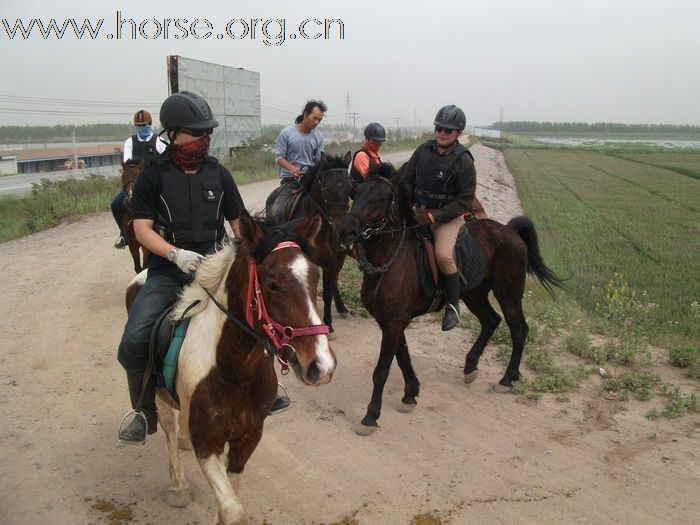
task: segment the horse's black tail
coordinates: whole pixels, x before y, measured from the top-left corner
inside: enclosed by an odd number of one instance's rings
[[[565,285],[562,279],[557,276],[549,267],[545,265],[540,253],[538,239],[534,223],[528,217],[522,216],[511,219],[506,225],[515,230],[527,246],[528,252],[528,273],[535,276],[542,286],[553,296],[553,286],[565,289]]]

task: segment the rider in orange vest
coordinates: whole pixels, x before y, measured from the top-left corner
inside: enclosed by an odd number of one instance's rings
[[[386,141],[386,133],[384,128],[380,123],[372,122],[365,127],[364,132],[365,141],[363,147],[356,152],[354,156],[350,171],[351,183],[355,186],[365,180],[372,166],[381,164],[381,158],[379,153],[382,143]]]

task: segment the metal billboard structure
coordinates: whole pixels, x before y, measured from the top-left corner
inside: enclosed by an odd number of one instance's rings
[[[219,127],[213,132],[210,153],[219,158],[231,156],[233,149],[243,146],[251,140],[261,136],[260,76],[258,72],[195,60],[175,55],[167,56],[168,84],[170,94],[182,91],[190,91],[204,97],[210,105],[215,118],[219,121]]]

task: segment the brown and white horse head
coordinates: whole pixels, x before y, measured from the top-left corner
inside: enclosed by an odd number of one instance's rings
[[[130,200],[133,194],[133,190],[137,179],[144,166],[143,161],[128,161],[126,162],[122,161],[122,189],[125,193],[128,200]]]
[[[262,221],[255,222],[245,211],[240,217],[241,251],[248,254],[246,296],[253,308],[247,314],[253,328],[258,334],[267,336],[276,348],[280,359],[286,361],[304,383],[318,385],[330,382],[337,363],[336,357],[328,341],[328,327],[324,325],[316,304],[319,269],[309,261],[306,251],[313,249],[316,237],[320,231],[321,218],[317,216],[302,222],[295,222],[284,225],[275,225]],[[257,277],[251,281],[254,272]]]

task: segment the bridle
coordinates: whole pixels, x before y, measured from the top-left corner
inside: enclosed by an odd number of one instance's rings
[[[294,337],[324,334],[329,334],[329,327],[324,324],[298,328],[284,326],[272,318],[267,309],[259,280],[256,261],[253,257],[249,257],[248,262],[249,273],[246,303],[246,323],[242,322],[212,295],[206,288],[202,287],[218,308],[225,313],[228,318],[240,327],[243,331],[265,347],[271,355],[275,355],[281,367],[281,374],[286,375],[289,371],[290,366],[300,373],[300,368],[294,347],[289,343]],[[292,248],[301,249],[296,242],[286,241],[278,244],[270,253],[281,249]],[[254,320],[262,321],[262,328],[267,337],[262,337],[254,331]]]
[[[404,242],[407,230],[412,228],[406,225],[403,220],[401,227],[389,229],[387,227],[391,222],[399,219],[396,213],[397,203],[397,191],[393,184],[387,179],[383,177],[378,177],[377,179],[389,185],[392,191],[392,200],[388,207],[388,211],[382,219],[372,224],[365,224],[358,215],[351,210],[348,214],[354,218],[364,228],[359,235],[360,240],[357,251],[359,267],[361,271],[371,275],[384,274],[391,267],[398,257]],[[400,233],[401,233],[396,249],[388,261],[378,266],[374,265],[367,260],[362,241],[366,241],[378,235]],[[375,296],[379,288],[379,284],[375,288]]]
[[[321,201],[321,204],[316,201],[308,190],[301,185],[303,191],[307,195],[317,208],[327,223],[332,226],[334,223],[333,219],[329,212],[330,208],[335,207],[349,210],[350,208],[348,201],[328,201],[326,197],[326,192],[327,188],[326,183],[326,174],[334,172],[344,172],[347,176],[347,168],[333,168],[323,171],[319,171],[316,177],[318,178],[320,187]]]

